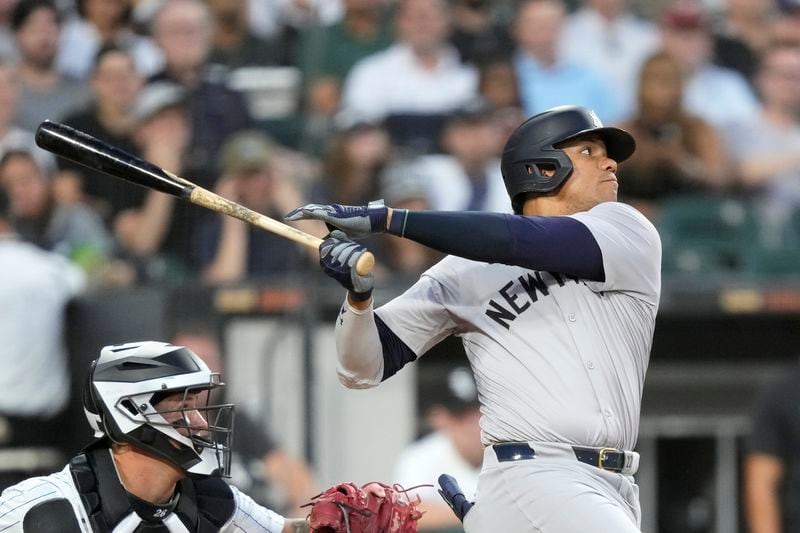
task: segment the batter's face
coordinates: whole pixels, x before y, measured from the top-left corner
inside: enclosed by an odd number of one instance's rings
[[[603,202],[616,201],[618,192],[617,169],[617,162],[607,156],[605,142],[593,134],[564,142],[559,147],[567,154],[573,164],[573,172],[553,195],[532,199],[539,204],[542,199],[548,204],[545,212],[529,213],[528,203],[524,214],[570,214],[586,211]],[[552,176],[553,170],[541,169],[543,174]]]

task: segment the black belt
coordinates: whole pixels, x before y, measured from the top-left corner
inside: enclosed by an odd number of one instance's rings
[[[595,467],[614,472],[622,472],[625,465],[625,452],[610,448],[590,448],[575,446],[571,447],[578,461]],[[499,443],[492,446],[499,462],[519,461],[520,460],[533,459],[536,454],[533,448],[528,443]]]

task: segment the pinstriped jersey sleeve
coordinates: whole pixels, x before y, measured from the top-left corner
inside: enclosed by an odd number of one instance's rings
[[[4,490],[0,496],[0,533],[23,533],[23,522],[27,512],[36,506],[49,500],[64,499],[68,501],[72,507],[82,533],[92,533],[79,496],[73,485],[68,467],[61,471],[48,476],[31,478]]]
[[[285,521],[284,517],[256,503],[248,496],[240,491],[232,485],[231,488],[234,498],[236,509],[231,520],[220,529],[220,533],[281,533],[284,526]]]

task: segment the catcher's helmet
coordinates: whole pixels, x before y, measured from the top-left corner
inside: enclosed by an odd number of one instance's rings
[[[148,341],[107,346],[102,349],[99,358],[92,363],[83,396],[84,412],[97,438],[106,436],[114,442],[130,444],[172,462],[189,474],[227,476],[230,468],[230,449],[233,431],[233,404],[209,405],[210,390],[222,386],[219,374],[211,372],[205,363],[189,349],[161,342]]]
[[[609,157],[619,163],[631,156],[635,149],[635,141],[629,133],[619,128],[605,127],[593,111],[579,106],[560,106],[538,114],[528,119],[513,132],[506,143],[502,157],[501,169],[507,191],[511,199],[515,213],[521,213],[524,193],[545,193],[555,190],[571,175],[573,168],[571,161],[564,151],[554,146],[560,143],[591,132],[603,139]],[[552,176],[546,177],[540,172],[540,164],[556,170]]]

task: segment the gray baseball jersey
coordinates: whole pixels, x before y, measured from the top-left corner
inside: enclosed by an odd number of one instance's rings
[[[602,251],[605,279],[602,283],[573,279],[557,273],[534,271],[519,267],[477,262],[449,256],[425,273],[412,288],[375,311],[391,330],[419,356],[450,334],[460,336],[475,374],[482,410],[482,438],[484,443],[531,441],[632,449],[637,439],[642,389],[648,362],[660,292],[661,243],[656,230],[642,214],[624,203],[603,203],[586,212],[572,215],[590,230]]]

